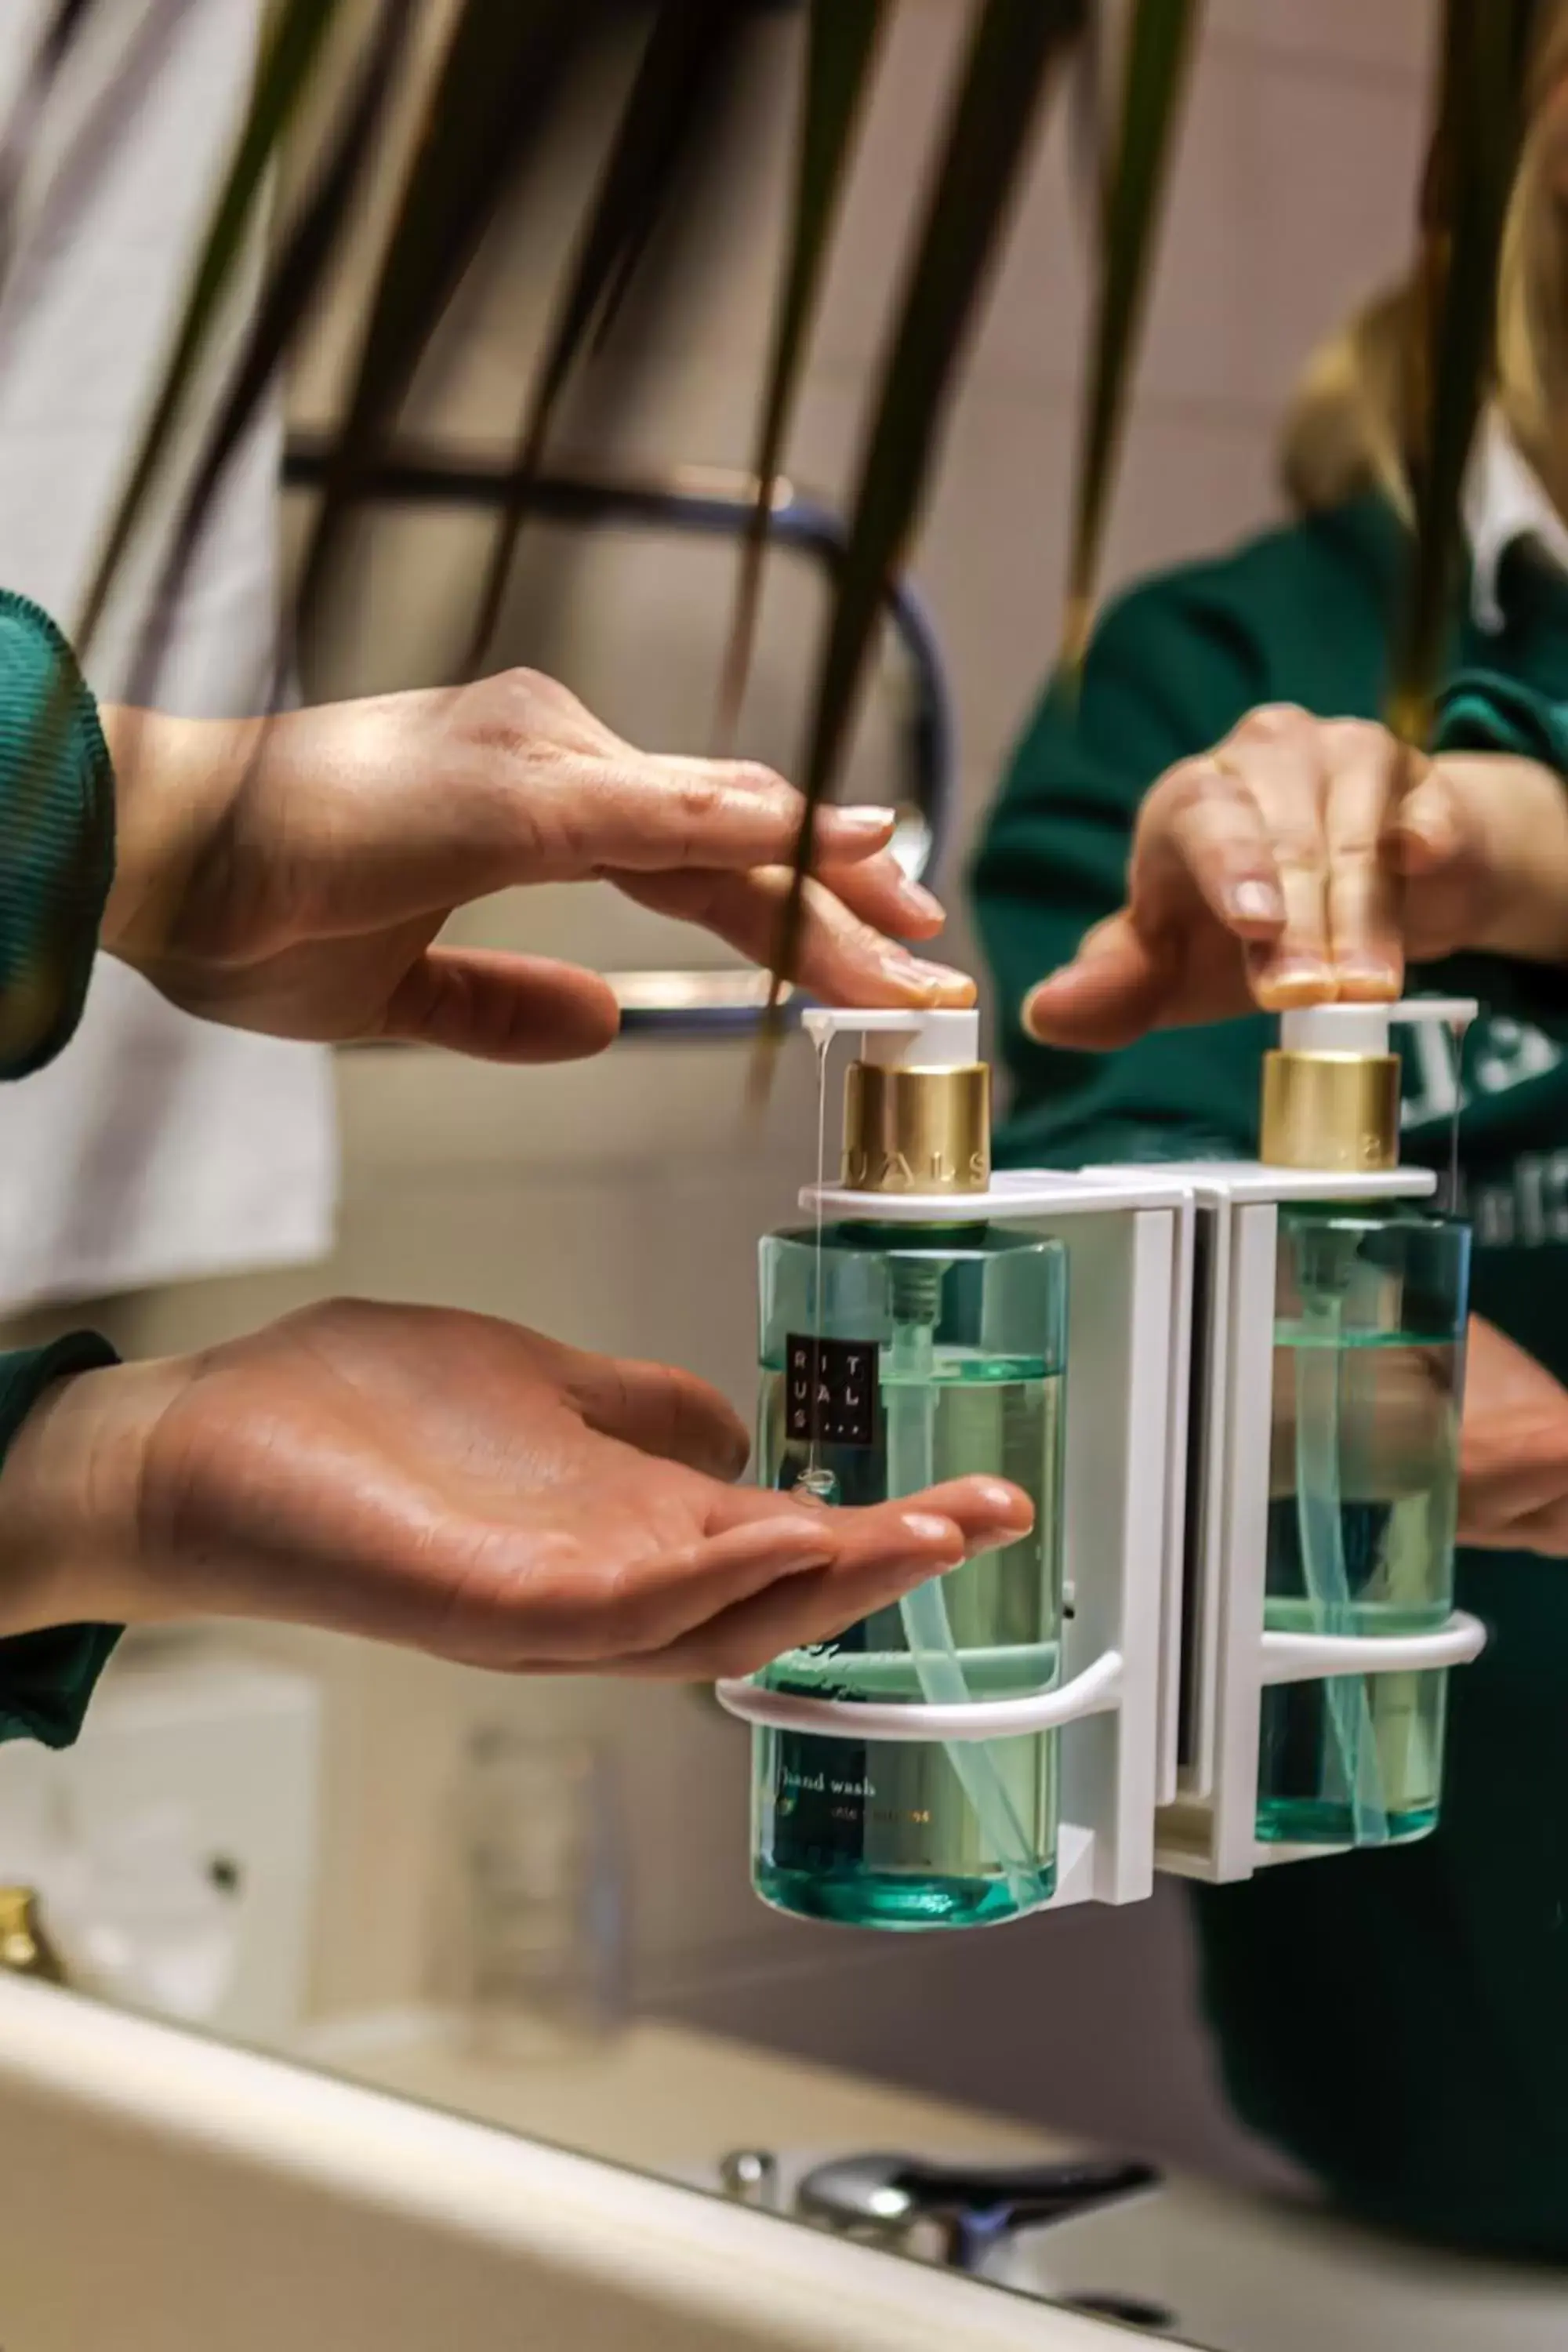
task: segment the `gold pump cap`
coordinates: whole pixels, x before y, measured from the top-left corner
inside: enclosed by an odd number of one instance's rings
[[[803,1022],[821,1053],[840,1029],[858,1032],[861,1051],[846,1074],[841,1184],[863,1193],[956,1196],[986,1192],[991,1179],[991,1072],[979,1056],[978,1013],[969,1010],[889,1012],[807,1012]]]
[[[1390,1025],[1434,1022],[1462,1031],[1479,1010],[1474,1000],[1431,998],[1385,1004],[1324,1004],[1287,1013],[1280,1017],[1280,1045],[1265,1056],[1260,1116],[1260,1160],[1268,1166],[1357,1174],[1380,1172],[1397,1166],[1401,1094],[1401,1061],[1390,1044]]]

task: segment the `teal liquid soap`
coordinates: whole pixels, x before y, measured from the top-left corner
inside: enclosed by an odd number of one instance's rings
[[[1066,1265],[1059,1244],[972,1226],[942,1230],[840,1225],[822,1236],[780,1234],[763,1243],[760,1469],[765,1483],[786,1488],[801,1483],[841,1504],[870,1504],[971,1472],[1006,1477],[1032,1497],[1037,1521],[1028,1538],[965,1563],[938,1581],[941,1606],[932,1617],[931,1591],[859,1622],[833,1642],[780,1657],[761,1677],[769,1687],[816,1697],[909,1704],[957,1694],[976,1698],[1022,1697],[1052,1687],[1059,1675],[1061,1624],[1060,1481]],[[813,1919],[905,1930],[975,1926],[1015,1918],[1049,1900],[1056,1885],[1057,1735],[1038,1734],[954,1747],[761,1729],[754,1737],[753,1878],[758,1893],[773,1906]]]
[[[1285,1211],[1281,1216],[1265,1618],[1269,1631],[1386,1638],[1439,1631],[1452,1611],[1468,1232],[1450,1220]],[[1365,1847],[1410,1842],[1429,1832],[1440,1815],[1447,1675],[1424,1670],[1268,1686],[1261,1702],[1258,1835],[1262,1843]]]

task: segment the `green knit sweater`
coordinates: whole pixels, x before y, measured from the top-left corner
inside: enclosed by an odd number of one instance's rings
[[[47,614],[23,598],[0,592],[0,1078],[15,1079],[40,1067],[67,1044],[79,1019],[113,866],[114,782],[95,706],[68,647]],[[74,1739],[97,1678],[118,1637],[112,1627],[82,1625],[36,1633],[0,1643],[0,1740],[28,1736],[59,1748]],[[49,1383],[66,1375],[113,1364],[114,1350],[94,1333],[78,1333],[47,1349],[0,1354],[0,1464],[23,1421]],[[0,1564],[4,1558],[4,1523],[0,1511]]]
[[[1491,1628],[1485,1657],[1453,1680],[1443,1822],[1432,1839],[1396,1852],[1282,1869],[1196,1895],[1206,1999],[1237,2112],[1307,2165],[1345,2207],[1384,2226],[1510,2254],[1568,2259],[1568,1576],[1562,1562],[1535,1556],[1461,1553],[1458,1597]],[[1024,1040],[1016,1014],[1027,985],[1069,957],[1086,929],[1121,904],[1131,827],[1142,795],[1170,762],[1213,744],[1254,704],[1289,700],[1323,716],[1377,716],[1400,575],[1401,535],[1389,509],[1369,499],[1143,585],[1107,614],[1075,697],[1054,685],[1024,738],[986,835],[974,876],[980,924],[996,979],[1014,1096],[998,1155],[1010,1165],[1255,1152],[1262,1020],[1157,1034],[1106,1058],[1044,1049]],[[1466,958],[1413,974],[1413,985],[1479,994],[1489,1010],[1466,1049],[1460,1146],[1476,1240],[1473,1307],[1568,1380],[1568,976],[1497,959]],[[1503,562],[1501,633],[1457,622],[1441,740],[1525,751],[1568,769],[1568,583],[1520,548]],[[1407,1049],[1405,1156],[1429,1165],[1443,1159],[1458,1076],[1444,1032]]]

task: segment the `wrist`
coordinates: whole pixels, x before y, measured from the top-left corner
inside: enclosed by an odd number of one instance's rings
[[[0,1638],[58,1625],[90,1622],[129,1622],[159,1615],[141,1506],[148,1444],[163,1413],[184,1389],[189,1375],[181,1359],[69,1373],[44,1391],[10,1443],[0,1475]]]
[[[1440,755],[1436,765],[1449,773],[1462,805],[1472,811],[1475,836],[1471,848],[1479,862],[1482,878],[1475,938],[1465,943],[1475,950],[1544,965],[1568,966],[1568,782],[1542,762],[1512,755],[1458,752]]]
[[[196,719],[122,706],[104,706],[100,715],[115,779],[116,866],[100,934],[102,947],[137,968],[155,962],[177,929],[180,911],[205,862],[249,763],[259,722]]]

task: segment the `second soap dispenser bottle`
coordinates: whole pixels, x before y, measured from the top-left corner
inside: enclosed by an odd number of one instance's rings
[[[1470,1234],[1463,1222],[1403,1202],[1356,1200],[1345,1179],[1376,1175],[1397,1165],[1401,1064],[1390,1043],[1390,1021],[1453,1020],[1457,1008],[1416,999],[1398,1007],[1332,1005],[1287,1014],[1264,1069],[1260,1158],[1267,1166],[1334,1173],[1335,1202],[1282,1204],[1279,1217],[1265,1624],[1268,1631],[1366,1638],[1435,1632],[1452,1611]],[[1441,1790],[1447,1675],[1428,1670],[1274,1685],[1263,1693],[1257,1835],[1266,1844],[1371,1846],[1410,1841],[1436,1825]]]

